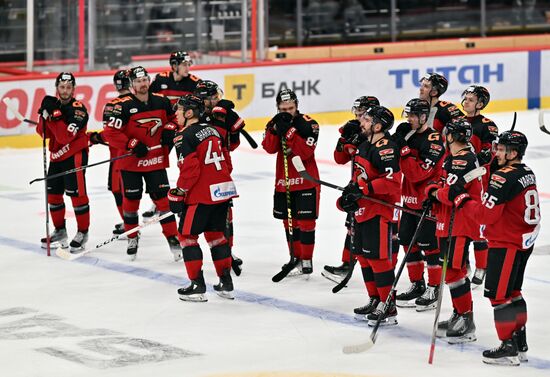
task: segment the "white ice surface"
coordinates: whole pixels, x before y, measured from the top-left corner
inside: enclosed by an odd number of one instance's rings
[[[376,346],[364,354],[347,356],[342,353],[341,346],[366,340],[370,333],[367,324],[353,320],[352,309],[365,303],[367,299],[360,272],[356,270],[349,287],[336,294],[330,293],[333,284],[319,275],[324,264],[339,264],[345,232],[344,214],[335,208],[338,191],[322,188],[320,216],[317,227],[313,277],[308,281],[288,278],[277,284],[270,279],[288,259],[281,222],[271,216],[275,158],[259,149],[254,152],[243,139],[243,146],[234,153],[234,176],[240,196],[235,202],[235,253],[245,261],[242,277],[234,278],[237,300],[227,301],[208,291],[208,303],[181,302],[175,292],[178,287],[187,284],[183,263],[174,263],[157,224],[143,230],[136,262],[127,261],[125,241],[112,243],[74,262],[63,261],[54,256],[47,258],[38,241],[44,234],[44,187],[40,182],[29,186],[28,181],[42,175],[42,153],[41,149],[19,150],[0,150],[0,205],[2,209],[0,235],[0,376],[133,376],[200,376],[272,372],[302,372],[304,376],[318,372],[375,376],[425,376],[445,373],[450,376],[550,376],[550,360],[548,306],[545,294],[550,288],[550,236],[546,216],[550,214],[550,137],[538,129],[536,112],[520,112],[517,127],[527,134],[530,143],[525,161],[534,169],[538,179],[543,221],[541,233],[526,271],[524,290],[529,316],[528,324],[529,362],[517,368],[486,366],[481,361],[481,351],[498,345],[491,306],[480,289],[474,291],[474,307],[478,341],[470,344],[453,346],[437,341],[434,366],[427,363],[434,312],[417,313],[412,310],[399,309],[399,325],[390,329],[381,328]],[[113,225],[119,221],[112,196],[106,189],[107,164],[89,169],[87,174],[91,211],[90,246],[109,238]],[[322,127],[316,154],[322,179],[342,185],[346,184],[350,169],[331,162],[338,127]],[[203,244],[205,276],[209,287],[217,282],[209,253]],[[90,163],[108,158],[107,147],[95,146],[90,153]],[[511,112],[491,115],[502,131],[510,126]],[[446,288],[441,318],[448,318],[451,310],[449,294]],[[67,223],[70,238],[75,234],[75,221],[71,216]],[[177,178],[177,169],[174,162],[168,172],[172,182]],[[409,284],[406,270],[400,280],[400,288]],[[149,209],[149,198],[142,201],[141,210]],[[66,200],[68,214],[72,215],[72,205]],[[261,142],[261,133],[254,133],[256,140]]]

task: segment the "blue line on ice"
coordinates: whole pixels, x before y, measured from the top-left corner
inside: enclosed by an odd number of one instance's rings
[[[368,328],[365,322],[355,320],[352,316],[319,308],[313,307],[275,298],[236,290],[235,295],[237,300],[278,309],[298,314],[351,326],[360,327],[367,330]],[[93,257],[83,256],[73,262],[101,268],[112,271],[124,273],[143,278],[176,286],[181,286],[189,281],[180,277],[129,265],[108,261]],[[396,338],[405,339],[419,343],[426,344],[430,343],[430,335],[400,326],[396,328],[383,329]],[[44,255],[44,250],[35,244],[6,237],[0,235],[0,245]],[[456,351],[477,354],[481,359],[481,352],[487,347],[473,343],[469,343],[458,345],[449,345],[443,342],[438,342],[439,346],[444,346]],[[543,370],[550,370],[550,360],[533,357],[529,354],[529,362],[525,366]],[[530,280],[549,285],[550,281],[525,277]]]

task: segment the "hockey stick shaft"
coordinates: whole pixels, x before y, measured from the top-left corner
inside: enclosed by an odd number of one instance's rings
[[[258,144],[256,142],[248,132],[243,128],[240,131],[241,133],[245,138],[249,144],[253,149],[257,149],[258,148]]]
[[[440,314],[442,303],[444,287],[445,280],[448,261],[448,257],[452,246],[452,233],[456,211],[456,207],[453,207],[451,211],[447,241],[448,243],[443,259],[443,264],[437,303],[432,333],[430,348],[428,363],[432,365],[435,351],[435,347],[436,335],[438,325],[438,321]]]
[[[12,103],[10,98],[6,97],[3,100],[3,101],[12,114],[19,120],[33,125],[38,125],[38,122],[25,118],[18,110],[13,103]]]
[[[544,116],[547,111],[541,110],[539,113],[539,127],[541,131],[545,133],[550,135],[550,131],[545,127],[544,120]]]
[[[74,254],[70,253],[69,249],[60,247],[56,251],[56,255],[62,259],[67,260],[74,260],[79,258],[118,239],[122,237],[127,236],[136,232],[152,224],[159,222],[164,219],[174,215],[172,212],[168,212],[158,217],[154,218],[147,222],[143,224],[125,232],[121,234],[113,236],[103,242],[98,244],[91,248],[85,250],[79,253]]]
[[[390,303],[396,291],[396,287],[406,264],[411,248],[415,244],[421,229],[425,221],[428,217],[429,207],[425,207],[423,211],[408,248],[396,274],[391,288],[384,304],[384,309],[383,314],[379,316],[367,342],[360,344],[343,347],[343,352],[347,354],[364,352],[373,346],[376,342],[378,329],[382,320],[390,306]]]
[[[36,178],[32,180],[29,184],[33,184],[33,183],[38,181],[49,180],[70,174],[103,164],[112,162],[121,159],[134,155],[133,153],[128,153],[123,155],[112,158],[95,163],[86,165],[71,169],[66,171],[42,178]],[[163,145],[157,145],[148,148],[149,151],[155,150],[161,148]]]

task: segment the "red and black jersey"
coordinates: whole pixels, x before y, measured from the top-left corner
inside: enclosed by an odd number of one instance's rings
[[[35,131],[44,138],[44,128],[46,131],[46,138],[49,138],[50,161],[62,161],[82,150],[88,149],[88,137],[86,133],[87,124],[89,117],[86,107],[80,102],[73,98],[66,104],[62,104],[58,101],[58,107],[50,115],[46,121],[41,115]]]
[[[215,204],[227,201],[237,196],[236,188],[230,174],[229,167],[227,163],[228,152],[223,150],[221,136],[216,129],[206,124],[194,123],[176,134],[174,139],[180,173],[176,186],[187,191],[186,204]]]
[[[122,155],[129,152],[128,144],[130,140],[135,139],[149,147],[160,145],[164,126],[174,121],[175,115],[169,100],[165,97],[157,94],[150,94],[147,102],[142,102],[132,93],[112,101],[112,107],[104,120],[104,136],[109,145],[119,150]],[[145,157],[131,156],[120,160],[120,170],[145,172],[167,168],[169,164],[169,147],[164,147],[150,151]]]
[[[194,75],[190,74],[179,81],[174,81],[173,72],[168,71],[157,74],[149,89],[151,93],[157,93],[166,96],[170,101],[173,106],[180,97],[189,94],[193,94],[200,78]]]
[[[486,225],[484,235],[487,239],[491,248],[511,248],[526,250],[533,246],[540,228],[540,209],[535,174],[529,167],[522,163],[518,163],[510,166],[505,166],[492,174],[487,188],[482,199],[472,200],[465,203],[463,208],[469,217]]]
[[[471,145],[473,146],[476,154],[481,152],[483,150],[492,149],[492,145],[493,141],[497,139],[498,135],[498,128],[493,121],[480,114],[473,117],[465,117],[472,126],[473,134],[470,140]]]
[[[438,203],[434,204],[434,209],[437,219],[437,226],[436,235],[439,237],[447,237],[451,211],[454,205],[449,199],[449,188],[470,171],[478,167],[476,155],[468,148],[460,151],[455,155],[449,154],[446,157],[441,170],[442,174],[440,180],[440,188],[436,193]],[[452,232],[452,236],[464,236],[473,239],[479,239],[480,220],[473,221],[466,216],[465,210],[462,208],[456,211]],[[481,179],[479,178],[466,183],[465,188],[469,195],[476,200],[480,200],[481,196]]]
[[[438,101],[434,106],[437,110],[434,119],[433,124],[433,128],[441,134],[446,124],[451,120],[458,117],[464,116],[461,110],[454,104],[450,102],[442,101]]]
[[[303,178],[298,173],[291,162],[292,157],[296,156],[300,156],[307,172],[314,178],[319,179],[319,174],[314,154],[317,143],[319,131],[319,126],[317,122],[306,114],[297,113],[292,120],[291,126],[285,136],[287,148],[288,174],[290,187],[290,191],[294,191],[303,190],[315,187],[320,185]],[[271,119],[266,126],[265,136],[261,146],[270,154],[277,154],[276,167],[275,190],[283,193],[286,189],[283,154],[281,138],[273,131],[273,119]]]
[[[216,128],[220,134],[222,138],[222,144],[224,148],[231,152],[238,148],[240,144],[240,132],[234,132],[235,127],[239,127],[245,121],[233,110],[229,110],[224,123],[212,119],[212,115],[210,114],[204,113],[200,119],[201,123],[206,123]]]
[[[425,131],[413,134],[407,141],[407,145],[410,149],[410,153],[401,158],[400,162],[400,166],[403,176],[402,189],[401,193],[404,205],[412,209],[422,209],[422,203],[426,198],[425,189],[428,182],[438,179],[441,174],[441,167],[443,163],[443,158],[445,154],[445,149],[441,134],[427,127]]]
[[[388,134],[372,145],[368,140],[359,145],[358,151],[354,159],[354,168],[353,181],[358,183],[364,194],[370,197],[378,199],[392,204],[400,201],[402,175],[399,164],[399,150]],[[376,216],[381,216],[389,221],[393,221],[394,215],[394,211],[392,207],[372,202],[366,199],[359,199],[358,204],[360,208],[355,213],[356,222],[364,222]]]

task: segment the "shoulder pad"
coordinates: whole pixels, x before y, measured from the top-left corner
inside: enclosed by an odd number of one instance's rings
[[[129,101],[133,100],[131,99],[133,98],[129,96],[126,96],[119,98],[118,101],[119,102],[123,103]]]

